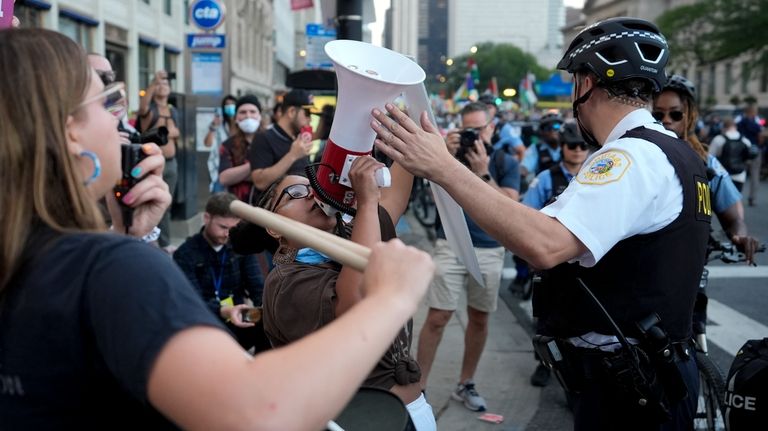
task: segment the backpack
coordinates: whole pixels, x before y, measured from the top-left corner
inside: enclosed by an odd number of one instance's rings
[[[735,139],[731,139],[724,135],[722,135],[726,140],[725,144],[723,145],[721,153],[718,159],[727,172],[732,175],[740,173],[746,170],[746,161],[750,159],[750,148],[742,140],[742,136],[740,135]]]
[[[729,431],[754,430],[762,429],[768,421],[768,376],[768,337],[761,340],[749,340],[744,344],[735,357],[728,374],[724,399],[726,407],[724,416],[726,427]]]

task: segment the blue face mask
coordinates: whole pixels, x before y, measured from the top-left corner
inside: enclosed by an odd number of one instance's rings
[[[236,113],[236,105],[230,104],[224,106],[224,110],[223,111],[226,116],[230,117],[234,117]]]
[[[313,249],[309,248],[303,248],[298,250],[295,259],[296,262],[313,265],[315,265],[332,261],[329,257]]]

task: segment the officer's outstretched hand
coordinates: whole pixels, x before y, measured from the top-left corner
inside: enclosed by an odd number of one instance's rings
[[[372,114],[375,119],[370,125],[379,137],[375,141],[377,148],[394,161],[416,176],[423,177],[440,183],[450,175],[462,166],[449,152],[443,138],[437,129],[429,120],[426,112],[422,113],[420,118],[421,126],[417,125],[405,114],[392,104],[387,104],[386,109],[392,118],[388,117],[385,113],[377,109],[372,110]]]

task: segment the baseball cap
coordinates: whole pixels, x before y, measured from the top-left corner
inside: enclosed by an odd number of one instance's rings
[[[285,106],[296,106],[308,109],[312,108],[314,106],[313,101],[313,97],[308,91],[300,89],[294,89],[287,93],[283,98],[282,104]]]

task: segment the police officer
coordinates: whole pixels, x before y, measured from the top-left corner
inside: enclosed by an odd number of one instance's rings
[[[440,184],[485,231],[537,268],[550,268],[567,261],[575,262],[568,278],[546,294],[549,303],[541,317],[547,331],[575,372],[573,391],[575,429],[690,429],[698,390],[697,369],[686,343],[691,337],[692,308],[704,258],[711,217],[705,165],[691,149],[655,121],[646,107],[666,83],[667,43],[655,25],[642,19],[619,17],[605,20],[585,28],[573,41],[557,67],[574,74],[573,110],[585,141],[600,147],[556,201],[539,212],[501,196],[449,155],[438,132],[422,112],[421,128],[390,103],[386,108],[391,117],[374,108],[372,127],[380,137],[375,143],[381,151],[413,173]],[[587,285],[632,344],[645,341],[635,322],[656,314],[661,318],[653,333],[673,342],[660,351],[664,357],[618,344],[615,331],[575,278]],[[658,384],[648,383],[655,372]]]
[[[557,165],[561,158],[560,145],[560,131],[563,124],[563,121],[559,114],[554,113],[550,113],[545,115],[540,119],[538,133],[538,141],[530,146],[526,151],[522,163],[521,170],[521,174],[526,176],[530,173],[538,174],[551,167]]]

